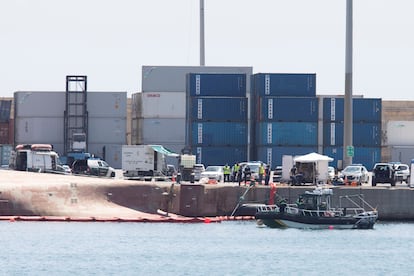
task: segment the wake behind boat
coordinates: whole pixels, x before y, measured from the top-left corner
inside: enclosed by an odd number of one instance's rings
[[[262,223],[271,228],[287,227],[298,228],[321,229],[372,229],[378,217],[378,212],[364,200],[361,195],[341,196],[338,209],[331,207],[331,196],[334,194],[332,189],[318,187],[312,191],[308,191],[300,196],[295,204],[287,204],[282,202],[277,205],[268,205],[258,206],[255,217],[259,224]],[[364,209],[365,205],[372,209],[368,211]],[[346,207],[342,205],[343,200],[347,201]],[[358,202],[364,204],[362,206]]]

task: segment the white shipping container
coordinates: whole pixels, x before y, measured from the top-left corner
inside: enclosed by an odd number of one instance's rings
[[[186,91],[186,85],[187,87],[186,78],[187,74],[192,73],[240,73],[247,74],[247,80],[246,85],[249,94],[250,88],[250,75],[252,75],[253,69],[252,67],[222,67],[200,66],[142,66],[142,92],[179,92]]]
[[[162,145],[170,143],[171,144],[185,144],[185,118],[181,119],[169,119],[165,118],[159,119],[150,119],[144,118],[137,121],[138,122],[137,137],[140,144],[160,144]]]
[[[36,143],[45,144],[50,144],[63,143],[64,137],[64,117],[29,117],[19,117],[15,119],[15,138],[16,144],[32,144]]]
[[[142,99],[139,102],[140,105],[135,108],[138,112],[138,118],[186,118],[186,92],[142,92],[144,93],[139,93]]]
[[[15,92],[14,94],[16,118],[23,117],[63,117],[66,106],[66,97],[65,92]]]
[[[127,92],[87,92],[87,109],[89,117],[108,117],[112,118],[121,117],[126,117],[127,109]]]
[[[88,122],[88,143],[103,143],[126,144],[126,118],[109,118],[89,117]]]
[[[388,121],[387,124],[384,142],[384,145],[399,146],[410,146],[414,145],[414,121]]]

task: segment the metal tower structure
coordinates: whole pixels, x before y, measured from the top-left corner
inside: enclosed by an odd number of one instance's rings
[[[83,151],[87,152],[88,138],[87,139],[88,129],[87,95],[87,76],[66,76],[66,109],[64,113],[64,152],[65,156],[68,152],[77,151]]]

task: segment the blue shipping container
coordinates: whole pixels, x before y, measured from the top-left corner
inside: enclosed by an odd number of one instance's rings
[[[291,147],[269,146],[261,146],[257,148],[257,159],[271,165],[272,169],[273,167],[282,165],[282,159],[283,155],[293,155],[291,156],[303,155],[314,152],[317,152],[317,146],[303,147]]]
[[[191,73],[187,75],[187,90],[188,95],[193,96],[217,96],[240,97],[246,97],[246,74],[203,74]]]
[[[10,118],[11,109],[11,105],[12,101],[10,100],[0,100],[0,122],[9,122]]]
[[[226,121],[243,122],[247,122],[247,98],[237,97],[216,97],[212,98],[200,97],[192,97],[191,100],[190,112],[191,116],[190,121]]]
[[[359,123],[353,122],[353,145],[358,146],[373,147],[381,145],[381,122],[373,123]],[[332,146],[343,145],[344,127],[344,123],[324,123],[323,126],[323,145],[328,146]]]
[[[241,147],[217,147],[193,147],[193,152],[196,156],[196,162],[204,164],[205,166],[214,165],[223,165],[227,164],[231,166],[237,162],[242,162],[247,160],[247,146]]]
[[[354,147],[354,155],[352,163],[357,164],[363,164],[370,172],[375,164],[381,161],[381,147]],[[343,147],[328,146],[323,148],[323,154],[334,158],[334,167],[338,167],[338,161],[343,159]]]
[[[381,122],[382,107],[382,103],[381,99],[375,99],[353,98],[353,122]],[[323,103],[323,121],[344,121],[344,98],[324,98]]]
[[[265,145],[282,146],[313,146],[318,144],[318,126],[317,122],[312,123],[310,122],[261,122],[256,125],[256,144],[259,146]]]
[[[5,144],[1,145],[0,146],[0,165],[9,165],[9,161],[11,154],[11,153],[13,149],[12,145],[8,145]]]
[[[278,96],[297,97],[295,96],[304,97],[316,97],[316,74],[299,74],[259,73],[253,75],[252,83],[255,95],[266,96]]]
[[[318,99],[314,97],[261,97],[258,102],[258,106],[257,108],[258,114],[257,118],[261,121],[279,121],[292,122],[296,121],[305,122],[318,122]]]
[[[211,146],[236,146],[247,145],[247,137],[248,133],[247,128],[247,122],[241,123],[243,122],[194,122],[190,124],[192,128],[191,133],[191,145],[196,146],[196,145]]]

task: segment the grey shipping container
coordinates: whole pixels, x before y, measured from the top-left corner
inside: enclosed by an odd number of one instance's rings
[[[0,165],[3,166],[8,165],[9,163],[10,156],[13,149],[12,145],[8,145],[5,144],[1,145],[0,146]]]
[[[179,92],[186,91],[186,76],[190,73],[239,73],[248,75],[246,84],[248,92],[250,89],[250,76],[253,71],[253,67],[223,67],[201,66],[155,66],[147,65],[142,67],[142,92]]]
[[[100,143],[90,143],[89,146],[88,151],[92,154],[103,159],[112,167],[116,169],[121,169],[122,167],[122,144]]]
[[[111,118],[126,117],[127,103],[127,92],[87,92],[87,109],[89,117],[107,117]]]
[[[156,119],[147,119],[146,118],[137,120],[137,139],[139,144],[159,144],[168,143],[181,144],[185,144],[185,124],[186,126],[185,118],[181,119],[160,118]]]
[[[126,118],[110,118],[92,117],[94,118],[89,117],[88,122],[88,143],[105,143],[126,144]]]
[[[66,98],[65,97],[65,92],[15,92],[14,94],[16,118],[23,117],[63,117],[64,115]]]
[[[17,117],[15,120],[15,144],[22,144],[29,143],[27,144],[38,143],[46,143],[50,144],[59,143],[63,143],[64,131],[64,117]]]
[[[186,114],[186,92],[144,92],[142,93],[137,93],[137,97],[141,97],[142,98],[135,102],[140,105],[133,108],[136,112],[136,118],[185,118]]]
[[[10,100],[0,100],[0,123],[8,122],[10,120],[11,114],[12,101]]]
[[[240,97],[246,97],[247,93],[246,82],[246,74],[221,74],[203,73],[205,74],[197,73],[191,73],[187,75],[187,90],[188,95],[193,96],[217,96]]]

